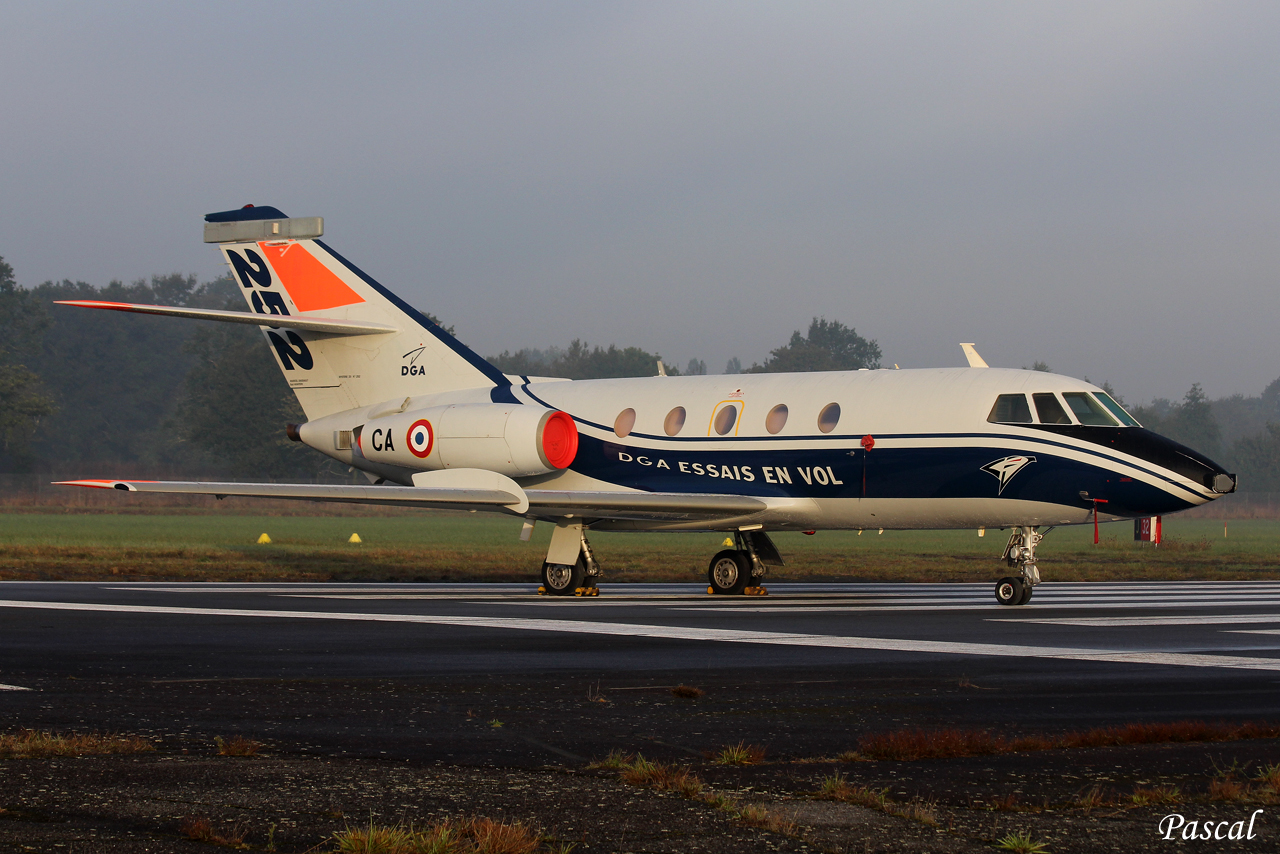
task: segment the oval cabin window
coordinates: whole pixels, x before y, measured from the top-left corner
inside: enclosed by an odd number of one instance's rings
[[[765,420],[765,426],[767,431],[771,434],[777,434],[782,430],[786,423],[789,412],[787,405],[779,404],[771,409]]]
[[[685,408],[681,406],[677,406],[668,413],[664,422],[664,430],[667,435],[674,436],[678,434],[683,427],[686,419],[686,412]]]
[[[818,428],[823,433],[829,433],[833,431],[839,422],[841,412],[839,404],[833,402],[824,407],[820,413],[818,419]]]
[[[737,407],[731,404],[722,407],[716,414],[713,421],[713,425],[716,432],[720,435],[727,435],[733,428],[737,419]]]
[[[632,408],[628,408],[620,412],[615,421],[614,427],[614,431],[617,436],[621,438],[627,437],[631,432],[634,426],[636,418],[636,411]]]

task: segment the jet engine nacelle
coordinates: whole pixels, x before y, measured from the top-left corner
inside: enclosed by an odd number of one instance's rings
[[[353,454],[371,461],[424,470],[471,468],[493,471],[512,477],[538,475],[566,468],[574,461],[578,446],[578,433],[573,419],[567,413],[535,406],[512,404],[456,404],[388,415],[370,420],[353,431]]]

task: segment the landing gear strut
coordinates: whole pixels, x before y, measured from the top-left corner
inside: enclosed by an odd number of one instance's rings
[[[763,582],[768,566],[783,566],[783,561],[774,544],[763,530],[747,531],[734,531],[734,548],[720,551],[712,559],[708,569],[708,593],[715,595],[767,595]]]
[[[1038,585],[1041,580],[1036,563],[1035,550],[1044,535],[1038,532],[1036,526],[1021,526],[1014,529],[1005,550],[1003,557],[1009,567],[1018,569],[1018,576],[1002,578],[997,584],[995,590],[997,602],[1001,605],[1013,606],[1026,604],[1031,598],[1034,586]]]
[[[548,595],[571,596],[598,596],[597,580],[602,575],[602,570],[587,539],[584,527],[580,524],[559,524],[553,534],[547,558],[542,567],[541,575],[542,585],[539,592]]]

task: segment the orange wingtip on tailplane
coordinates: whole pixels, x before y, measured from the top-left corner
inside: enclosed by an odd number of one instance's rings
[[[53,302],[54,304],[78,306],[83,307],[91,307],[114,310],[129,311],[135,311],[141,308],[163,308],[162,306],[142,305],[106,301],[84,300],[61,300]]]
[[[365,302],[365,300],[322,263],[301,243],[274,243],[260,242],[259,246],[265,255],[299,311],[306,312],[335,308]]]

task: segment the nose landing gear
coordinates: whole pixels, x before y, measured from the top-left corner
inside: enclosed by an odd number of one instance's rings
[[[1034,586],[1038,585],[1041,580],[1036,563],[1035,550],[1044,535],[1038,532],[1036,526],[1020,526],[1014,530],[1006,547],[1003,557],[1009,567],[1018,569],[1019,574],[1015,577],[1004,577],[996,584],[995,593],[998,604],[1012,606],[1026,604],[1031,598]]]

